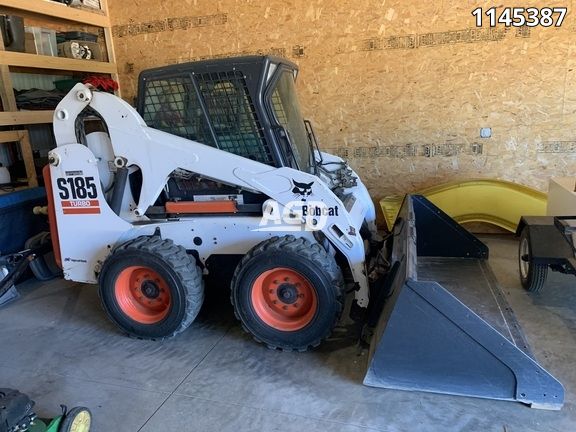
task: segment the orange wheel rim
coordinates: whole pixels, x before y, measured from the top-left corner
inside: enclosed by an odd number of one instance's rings
[[[164,319],[168,314],[171,304],[171,297],[169,288],[163,277],[153,270],[147,267],[139,266],[132,266],[125,269],[118,275],[115,285],[115,296],[120,309],[131,319],[142,324],[154,324]]]
[[[316,292],[309,280],[296,271],[291,269],[278,267],[262,273],[254,282],[252,286],[251,296],[252,304],[257,315],[266,324],[280,331],[296,331],[306,327],[313,319],[319,306]]]

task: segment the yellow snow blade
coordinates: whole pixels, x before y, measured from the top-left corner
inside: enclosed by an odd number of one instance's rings
[[[425,197],[459,223],[478,222],[492,224],[512,232],[516,232],[517,225],[522,215],[541,216],[546,215],[547,194],[525,186],[507,181],[488,179],[476,179],[472,180],[447,183],[422,190],[415,193]],[[404,197],[390,196],[379,200],[389,231],[394,224]]]

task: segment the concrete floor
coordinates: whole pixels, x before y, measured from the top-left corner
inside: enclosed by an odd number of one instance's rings
[[[573,277],[552,274],[545,291],[539,295],[527,295],[517,282],[516,243],[513,237],[492,236],[484,239],[491,248],[491,265],[521,324],[538,360],[562,382],[566,389],[566,404],[560,412],[532,410],[520,404],[432,394],[367,388],[361,384],[366,368],[367,357],[350,338],[336,337],[312,353],[284,353],[271,351],[252,341],[235,321],[224,290],[218,295],[212,294],[201,315],[188,331],[163,343],[134,340],[121,336],[105,317],[99,305],[95,287],[56,280],[48,283],[28,282],[21,285],[22,298],[0,311],[0,386],[17,388],[33,397],[40,416],[57,416],[60,404],[87,406],[93,411],[96,432],[135,431],[216,431],[220,432],[265,431],[487,431],[511,432],[576,431],[576,374],[574,366],[576,357],[576,296]],[[215,308],[221,297],[225,299],[225,307]]]

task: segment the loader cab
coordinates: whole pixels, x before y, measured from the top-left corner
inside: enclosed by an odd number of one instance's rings
[[[314,171],[314,153],[310,136],[301,113],[294,85],[298,70],[296,65],[284,59],[270,56],[248,56],[236,58],[202,61],[175,65],[143,71],[140,75],[137,108],[148,126],[276,167],[290,167],[310,173]]]

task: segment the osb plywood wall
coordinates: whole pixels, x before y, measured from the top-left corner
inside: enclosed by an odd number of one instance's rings
[[[109,6],[114,28],[114,40],[124,97],[131,102],[136,91],[138,74],[142,69],[178,62],[240,54],[271,53],[287,57],[301,66],[298,86],[305,114],[313,121],[323,149],[346,156],[364,178],[375,197],[412,191],[446,181],[483,177],[506,179],[545,190],[549,176],[576,174],[576,12],[570,13],[561,28],[476,28],[471,11],[478,6],[489,7],[495,3],[466,0],[183,0],[179,1],[135,0],[109,0]],[[546,6],[566,6],[571,10],[574,0],[548,1]],[[481,127],[492,127],[493,138],[480,139]],[[525,0],[521,6],[542,6],[542,2]]]

